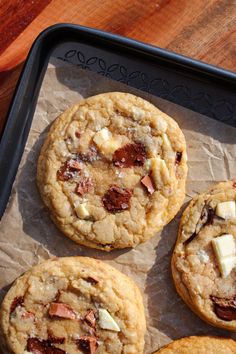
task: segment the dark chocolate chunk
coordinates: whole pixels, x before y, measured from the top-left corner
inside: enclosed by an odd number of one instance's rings
[[[45,354],[66,354],[66,352],[64,350],[51,346],[47,348],[46,347]]]
[[[65,343],[65,337],[58,337],[54,336],[54,334],[52,332],[48,331],[48,337],[47,342],[51,344],[49,345],[54,344],[61,344]]]
[[[42,341],[37,338],[28,338],[27,343],[27,350],[35,354],[45,354],[45,350],[47,347],[47,343],[46,341]]]
[[[121,212],[130,208],[130,199],[132,195],[132,193],[130,190],[123,188],[118,187],[120,186],[112,185],[104,195],[102,199],[104,206],[108,211],[113,212]]]
[[[212,225],[214,220],[215,214],[214,210],[213,209],[213,208],[208,205],[206,205],[207,213],[208,214],[206,223],[202,226],[208,225]]]
[[[177,165],[181,162],[182,156],[182,152],[176,152],[175,164]]]
[[[114,152],[113,159],[113,164],[118,167],[122,168],[126,168],[134,166],[142,166],[144,163],[147,157],[145,147],[140,143],[129,143],[118,149]]]
[[[22,306],[24,302],[24,297],[22,296],[18,296],[20,297],[15,297],[11,305],[10,310],[10,314],[15,310],[17,306]]]
[[[215,305],[214,310],[217,316],[218,317],[226,321],[229,321],[236,320],[236,311],[235,309],[223,308],[217,305]]]
[[[184,245],[188,245],[197,235],[195,231],[188,239],[183,242]]]
[[[186,245],[190,243],[198,234],[203,227],[208,225],[212,225],[214,220],[215,214],[214,210],[209,205],[205,205],[202,210],[200,218],[196,226],[196,230],[195,231],[188,239],[184,241],[184,245]]]
[[[89,277],[83,278],[85,280],[93,285],[94,285],[98,284],[99,280],[94,277],[90,276]]]
[[[214,305],[214,311],[219,318],[223,320],[228,321],[236,320],[236,295],[232,297],[228,298],[222,298],[211,295],[213,296],[210,297]]]
[[[213,208],[206,204],[203,208],[201,214],[200,219],[202,226],[201,224],[201,229],[204,226],[208,225],[212,225],[214,220],[215,213],[213,209]]]
[[[66,354],[66,352],[65,351],[60,349],[53,346],[52,346],[50,341],[42,340],[41,340],[37,338],[28,338],[27,343],[27,350],[35,354]]]
[[[75,134],[76,137],[79,138],[81,137],[82,133],[80,131],[76,131]]]

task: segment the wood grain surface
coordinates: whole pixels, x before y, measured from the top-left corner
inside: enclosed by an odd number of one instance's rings
[[[0,0],[0,125],[2,125],[24,60],[36,36],[45,28],[55,23],[64,22],[74,23],[101,29],[129,37],[152,44],[231,70],[236,72],[236,0],[115,0],[33,0]]]
[[[10,45],[27,26],[31,23],[33,19],[37,17],[45,7],[45,6],[51,2],[51,0],[36,0],[32,1],[0,1],[0,35],[1,33],[0,42],[0,54]]]

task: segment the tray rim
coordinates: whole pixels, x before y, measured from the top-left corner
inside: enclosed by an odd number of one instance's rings
[[[167,61],[173,61],[173,63],[181,66],[185,65],[196,70],[202,71],[206,74],[216,75],[222,79],[232,80],[236,83],[234,80],[236,80],[236,72],[222,68],[221,67],[206,63],[206,62],[189,57],[160,47],[127,37],[116,34],[98,29],[75,24],[64,23],[60,23],[51,26],[42,31],[35,40],[32,45],[28,55],[26,59],[28,61],[30,55],[35,46],[48,39],[49,36],[54,32],[60,30],[64,30],[73,29],[82,33],[110,41],[122,45],[150,54],[152,54],[155,56]]]
[[[2,217],[8,202],[13,184],[28,136],[35,108],[38,95],[50,55],[54,48],[66,39],[61,34],[75,38],[79,36],[87,38],[91,41],[98,39],[104,46],[114,45],[124,51],[135,53],[136,52],[153,60],[158,60],[176,68],[181,68],[199,75],[205,78],[216,80],[224,84],[236,88],[236,73],[167,50],[126,37],[96,29],[73,24],[61,23],[49,27],[40,33],[32,45],[17,83],[1,136],[0,145],[0,218]],[[18,132],[20,133],[16,140],[12,139],[13,133]],[[28,101],[31,101],[27,110],[26,106]],[[54,42],[55,36],[59,38]],[[34,79],[29,81],[29,77]],[[9,159],[11,162],[10,167],[9,164]],[[20,123],[24,124],[21,127]]]

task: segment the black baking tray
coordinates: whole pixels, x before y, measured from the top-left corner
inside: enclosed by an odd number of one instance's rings
[[[236,74],[174,53],[124,37],[90,28],[68,24],[59,24],[50,27],[41,33],[35,41],[29,53],[16,88],[0,143],[0,217],[2,216],[7,204],[15,177],[28,136],[41,84],[51,55],[59,59],[73,64],[84,69],[91,70],[95,72],[165,99],[236,127]]]

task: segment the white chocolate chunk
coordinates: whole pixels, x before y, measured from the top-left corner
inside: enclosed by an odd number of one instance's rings
[[[76,206],[75,211],[78,217],[82,219],[85,219],[90,216],[89,212],[87,208],[87,204],[85,203],[81,203],[83,204],[78,204],[80,205]]]
[[[223,278],[227,277],[236,264],[236,248],[235,241],[233,235],[229,234],[228,234],[217,237],[212,240],[212,242],[213,248],[215,253],[220,270]]]
[[[79,334],[75,333],[71,335],[71,336],[73,340],[77,340],[82,336]]]
[[[106,154],[106,153],[109,154],[113,154],[115,151],[116,150],[121,146],[121,141],[117,139],[113,138],[112,138],[108,140],[100,147],[100,148],[103,153]]]
[[[103,309],[99,309],[99,324],[102,329],[105,329],[114,331],[119,332],[120,330],[119,326],[118,325],[112,317],[107,310]]]
[[[226,202],[222,202],[217,204],[216,211],[216,215],[225,219],[229,219],[234,218],[236,217],[236,210],[235,201],[228,201]]]
[[[225,234],[212,240],[213,247],[215,251],[217,257],[221,259],[221,258],[231,256],[236,254],[236,247],[233,235],[229,234]]]
[[[134,106],[131,108],[132,112],[132,118],[137,121],[143,119],[145,116],[145,112],[141,109],[138,107]]]
[[[93,140],[99,148],[102,153],[110,155],[114,153],[114,151],[121,147],[122,143],[121,139],[118,137],[116,138],[112,137],[112,135],[110,131],[106,128],[103,128],[103,129],[94,135]]]
[[[26,350],[25,351],[24,350],[22,354],[35,354],[31,352],[30,352]]]
[[[67,146],[65,142],[66,141],[56,141],[54,145],[55,151],[58,155],[64,157],[68,156],[69,152],[67,148]]]
[[[98,147],[100,147],[107,141],[111,138],[111,132],[106,128],[104,128],[98,132],[94,135],[93,140]]]
[[[231,272],[234,267],[235,267],[236,263],[236,256],[232,256],[230,257],[229,257],[222,259],[220,264],[219,265],[220,270],[223,278],[227,277]]]
[[[172,149],[171,143],[167,135],[168,134],[163,133],[165,134],[162,134],[163,143],[165,147],[169,149],[169,148]]]
[[[150,171],[151,167],[151,159],[147,159],[144,164],[145,169],[148,171]]]
[[[152,126],[156,129],[161,132],[166,132],[167,128],[167,122],[161,117],[163,116],[156,115],[158,116],[154,116],[152,120]]]
[[[159,157],[155,158],[151,158],[150,161],[150,168],[152,172],[152,177],[154,181],[156,187],[158,190],[158,187],[162,186],[170,182],[170,178],[169,171],[166,164],[164,160],[163,160]]]

